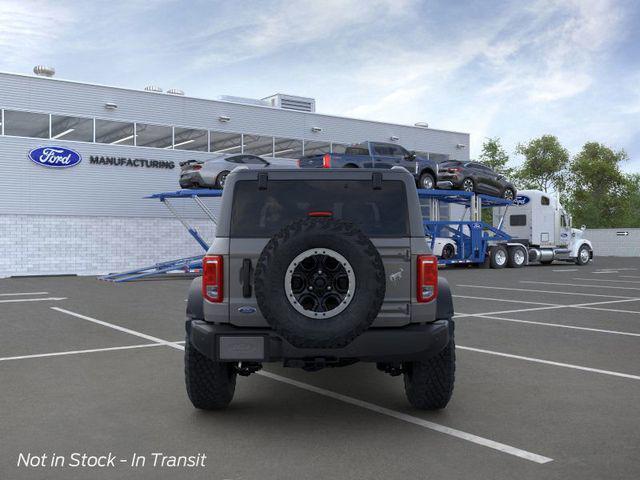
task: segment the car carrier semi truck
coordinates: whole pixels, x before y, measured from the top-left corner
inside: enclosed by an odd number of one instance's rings
[[[527,262],[534,263],[551,264],[554,260],[574,262],[579,265],[587,264],[593,257],[593,248],[591,242],[583,237],[585,226],[579,228],[572,228],[572,219],[555,196],[536,190],[527,190],[519,192],[512,206],[498,208],[498,215],[494,215],[494,225],[509,235],[511,239],[508,243],[512,245],[520,244],[527,249]],[[501,212],[507,208],[502,216]]]
[[[428,214],[424,219],[425,234],[441,265],[468,264],[485,265],[494,268],[512,267],[517,268],[532,263],[551,264],[554,260],[573,262],[583,266],[593,259],[593,249],[591,243],[583,237],[585,226],[580,229],[572,228],[570,216],[555,197],[541,191],[532,190],[520,191],[514,201],[471,192],[432,190],[418,190],[424,206],[428,206]],[[491,224],[483,221],[482,210],[491,210],[493,214]],[[447,219],[440,218],[440,208],[442,204],[449,204]]]

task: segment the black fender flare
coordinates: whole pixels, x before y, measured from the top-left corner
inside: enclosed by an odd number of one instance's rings
[[[202,277],[200,276],[193,279],[190,285],[188,295],[186,312],[188,319],[204,320],[202,289]]]
[[[454,309],[451,291],[448,281],[444,278],[440,277],[438,280],[438,291],[437,302],[436,319],[451,319],[454,315]]]

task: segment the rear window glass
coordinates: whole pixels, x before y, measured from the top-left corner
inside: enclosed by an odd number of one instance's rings
[[[525,226],[526,224],[526,215],[522,214],[518,214],[520,215],[511,215],[510,218],[510,226]]]
[[[232,237],[248,237],[259,238],[270,237],[292,221],[308,217],[311,212],[331,212],[334,219],[343,219],[355,223],[370,237],[409,237],[409,228],[407,202],[404,183],[400,181],[385,181],[381,190],[373,190],[371,181],[307,180],[268,180],[267,190],[258,190],[257,181],[240,181],[235,184],[230,233]]]

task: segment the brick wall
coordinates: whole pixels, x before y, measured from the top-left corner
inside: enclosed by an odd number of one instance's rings
[[[201,254],[203,251],[178,220],[170,218],[107,217],[28,215],[0,215],[0,276],[66,274],[93,275],[128,270],[162,261]],[[206,241],[212,240],[216,227],[208,220],[188,220]]]
[[[640,228],[619,228],[615,229],[587,229],[583,237],[593,242],[594,256],[607,256],[636,257],[640,256]],[[624,235],[625,232],[629,234]]]

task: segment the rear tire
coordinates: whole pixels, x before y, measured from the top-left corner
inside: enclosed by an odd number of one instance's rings
[[[434,189],[435,187],[435,181],[434,176],[430,173],[424,173],[420,176],[419,181],[418,188],[423,189]]]
[[[511,201],[515,200],[515,193],[513,189],[509,187],[508,187],[504,189],[502,196],[505,200],[511,200]]]
[[[191,343],[188,336],[185,343],[185,377],[187,394],[195,408],[206,410],[215,410],[227,407],[234,397],[237,373],[235,369],[235,363],[216,362],[201,354]]]
[[[472,178],[465,178],[461,184],[461,189],[464,191],[471,192],[475,192],[475,184]]]
[[[452,244],[448,243],[443,246],[441,257],[443,259],[450,259],[454,257],[455,255],[455,248]]]
[[[455,351],[454,324],[453,320],[449,320],[449,343],[439,354],[425,361],[407,362],[403,363],[405,392],[409,402],[413,407],[426,410],[433,410],[445,408],[452,397],[455,379]]]
[[[504,268],[507,264],[508,260],[508,254],[507,250],[504,246],[500,245],[496,245],[491,248],[490,255],[490,267],[496,269],[500,269]]]
[[[508,247],[508,267],[513,268],[519,268],[523,267],[526,263],[527,253],[523,247],[515,246],[517,247]]]
[[[215,188],[219,189],[223,189],[226,181],[226,178],[230,172],[228,171],[223,171],[218,174],[218,175],[215,182]]]

